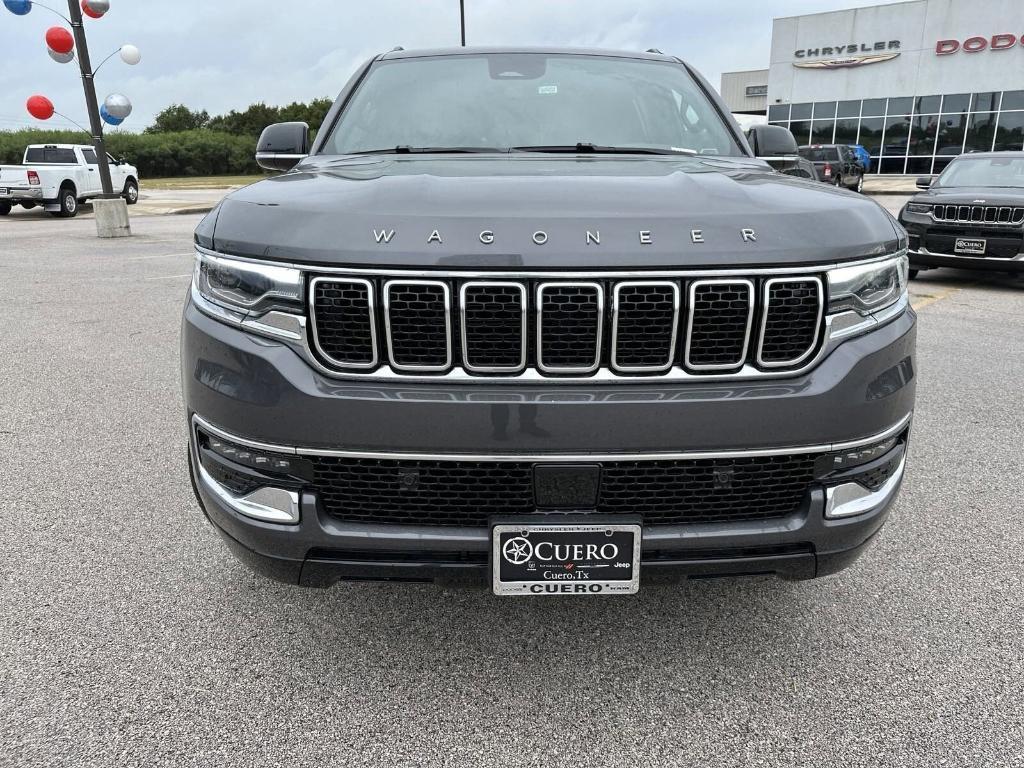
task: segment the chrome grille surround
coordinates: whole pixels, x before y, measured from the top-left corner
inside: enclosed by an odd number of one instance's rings
[[[675,361],[681,303],[681,292],[678,284],[671,281],[655,280],[653,281],[627,281],[617,282],[613,290],[612,317],[611,366],[615,371],[623,373],[656,373],[668,371]],[[627,365],[619,362],[620,324],[623,313],[621,295],[623,289],[642,288],[669,287],[673,296],[673,312],[671,333],[666,362],[662,365]]]
[[[452,364],[453,357],[451,307],[451,292],[448,283],[436,280],[417,280],[393,279],[384,283],[383,290],[384,316],[388,355],[392,367],[399,371],[418,372],[439,372],[448,370]],[[446,357],[443,363],[433,364],[417,364],[399,363],[396,358],[392,320],[392,293],[396,288],[418,286],[437,288],[442,290],[444,308],[445,338]]]
[[[764,368],[785,368],[798,365],[806,360],[817,347],[821,330],[821,322],[825,306],[825,291],[821,278],[814,276],[770,278],[764,282],[762,302],[762,315],[756,355],[757,364]],[[788,283],[817,283],[818,307],[817,319],[814,325],[814,338],[810,345],[803,354],[792,359],[781,361],[769,361],[764,358],[764,351],[767,326],[771,310],[771,296],[772,288],[776,285]]]
[[[375,291],[373,283],[363,278],[333,277],[314,277],[309,283],[309,306],[310,316],[309,333],[316,351],[329,363],[340,368],[359,370],[371,370],[377,368],[380,362],[379,345],[376,326]],[[317,332],[318,323],[316,313],[316,302],[315,298],[318,286],[323,284],[354,285],[362,287],[367,293],[368,316],[371,344],[371,359],[367,361],[347,361],[334,358],[321,345]]]
[[[746,359],[749,347],[750,333],[755,311],[755,292],[753,283],[747,279],[735,279],[723,278],[696,280],[690,284],[687,306],[687,328],[684,361],[685,367],[695,371],[730,371],[741,367]],[[707,313],[697,311],[696,302],[697,291],[704,286],[739,286],[746,290],[747,296],[747,311],[742,343],[742,350],[734,362],[712,363],[694,363],[692,359],[695,318],[700,317]]]
[[[543,282],[538,285],[536,291],[536,350],[537,368],[544,373],[553,374],[568,374],[585,375],[597,371],[600,366],[602,349],[604,317],[604,290],[601,284],[596,282],[563,282]],[[585,365],[550,365],[545,363],[544,358],[545,335],[544,330],[545,295],[547,291],[562,290],[567,288],[594,292],[596,303],[595,339],[593,361]]]
[[[460,329],[463,355],[462,364],[466,370],[475,373],[517,373],[526,368],[527,362],[528,336],[528,291],[524,284],[512,281],[498,281],[470,280],[462,284],[459,295]],[[469,323],[467,310],[468,296],[471,290],[489,288],[514,289],[520,293],[520,356],[517,363],[509,366],[493,365],[477,365],[471,361],[471,347],[468,331]]]

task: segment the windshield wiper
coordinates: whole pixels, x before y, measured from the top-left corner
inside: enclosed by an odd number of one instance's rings
[[[352,155],[389,154],[451,154],[474,153],[499,153],[507,151],[492,147],[474,147],[468,146],[446,147],[422,147],[406,145],[400,145],[395,147],[369,150],[364,150],[346,153]]]
[[[513,147],[512,150],[524,152],[598,154],[639,154],[662,155],[679,155],[694,156],[698,153],[694,150],[683,148],[662,148],[598,145],[590,142],[579,142],[574,145],[553,145],[519,146]]]

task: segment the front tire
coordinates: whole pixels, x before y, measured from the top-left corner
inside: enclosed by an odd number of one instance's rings
[[[858,180],[855,189],[856,193],[862,193],[863,191],[864,179],[863,174],[858,177]]]
[[[60,206],[60,210],[52,213],[53,215],[63,218],[72,218],[77,215],[79,208],[79,202],[75,191],[73,187],[66,186],[61,188],[58,201]]]
[[[139,196],[139,190],[138,183],[132,179],[127,179],[123,192],[123,196],[126,201],[127,205],[134,205],[138,202]]]

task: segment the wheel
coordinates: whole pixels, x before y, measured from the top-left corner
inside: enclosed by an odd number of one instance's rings
[[[855,190],[855,191],[862,194],[864,181],[863,175],[859,175]]]
[[[909,272],[909,279],[912,280],[916,279],[918,275],[920,270],[918,269],[910,269]]]
[[[61,187],[59,199],[60,210],[54,213],[55,216],[66,218],[72,218],[77,215],[79,208],[79,202],[74,188],[69,186]]]
[[[123,192],[123,196],[129,206],[138,203],[139,193],[138,183],[132,179],[127,179]]]
[[[0,202],[0,216],[7,216],[11,211],[12,207],[10,203],[6,202]]]
[[[843,186],[842,185],[842,177],[838,175],[834,177],[833,181],[833,185],[837,187]]]
[[[36,203],[32,202],[22,202],[21,207],[26,210],[31,210],[36,207]]]

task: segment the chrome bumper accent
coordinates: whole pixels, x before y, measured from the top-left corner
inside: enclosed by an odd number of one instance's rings
[[[904,455],[896,471],[878,490],[873,491],[855,482],[846,483],[826,488],[826,497],[825,518],[830,519],[847,518],[868,512],[886,503],[896,491],[902,479],[906,462],[906,455]]]
[[[915,250],[909,250],[908,253],[911,256],[917,255],[922,256],[932,256],[962,260],[966,262],[987,262],[1000,261],[1007,262],[1024,261],[1024,252],[1011,257],[1001,257],[965,254],[956,254],[931,252],[926,248],[922,246]]]
[[[236,496],[215,480],[203,466],[197,456],[196,463],[198,477],[203,486],[229,508],[243,516],[262,521],[283,524],[297,524],[300,519],[299,493],[272,487],[262,487],[243,497]]]

